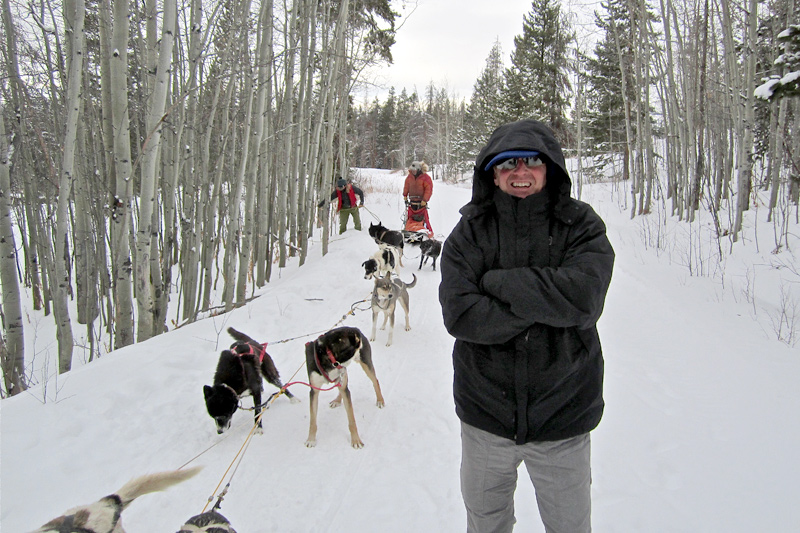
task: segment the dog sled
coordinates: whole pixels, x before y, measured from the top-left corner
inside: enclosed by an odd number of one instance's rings
[[[406,209],[404,212],[403,222],[404,228],[402,232],[405,242],[410,243],[418,243],[427,238],[432,238],[434,234],[430,223],[427,205],[423,205],[421,197],[412,196],[406,202]]]

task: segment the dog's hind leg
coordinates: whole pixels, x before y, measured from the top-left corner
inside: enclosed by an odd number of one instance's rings
[[[404,311],[405,315],[405,330],[410,332],[411,328],[409,318],[409,296],[405,291],[400,298],[400,303]]]
[[[262,405],[261,404],[261,391],[256,389],[257,390],[252,390],[252,394],[254,403],[254,423],[257,427],[255,432],[260,435],[263,434],[263,428],[261,420]]]

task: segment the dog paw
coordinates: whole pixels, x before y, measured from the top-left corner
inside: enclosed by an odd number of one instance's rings
[[[290,403],[294,404],[301,403],[301,401],[300,399],[296,397],[292,397],[291,399],[290,397]]]
[[[316,446],[316,440],[308,440],[306,441],[305,442],[305,446],[308,448],[312,448]]]
[[[360,449],[364,447],[364,444],[359,437],[355,437],[351,439],[351,444],[354,449]]]
[[[409,327],[408,325],[405,329],[405,331],[410,331],[411,329],[410,325]]]
[[[342,400],[334,400],[329,403],[329,407],[332,409],[340,407],[342,402],[340,401]]]
[[[263,427],[259,426],[255,429],[254,433],[258,435],[263,435]]]
[[[385,402],[380,400],[376,402],[376,406],[381,409],[385,407]]]

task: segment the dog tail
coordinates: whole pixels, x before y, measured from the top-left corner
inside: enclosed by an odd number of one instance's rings
[[[247,335],[234,329],[232,326],[227,329],[228,332],[236,341],[246,343],[251,343],[256,345],[261,344],[256,341]]]
[[[413,288],[415,285],[417,281],[416,275],[412,273],[413,279],[414,280],[410,283],[404,283],[406,288]]]
[[[146,475],[133,479],[127,483],[117,491],[116,495],[120,498],[123,508],[127,507],[130,503],[140,496],[150,493],[164,490],[174,485],[184,481],[196,475],[203,467],[199,466],[191,468],[180,470],[160,472]]]

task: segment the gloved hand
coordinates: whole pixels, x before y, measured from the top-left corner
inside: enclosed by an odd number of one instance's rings
[[[423,200],[420,203],[420,204],[422,207],[426,207],[427,206],[427,202]]]
[[[403,197],[404,201],[404,203],[407,207],[409,204],[409,202],[407,197],[405,196]]]

